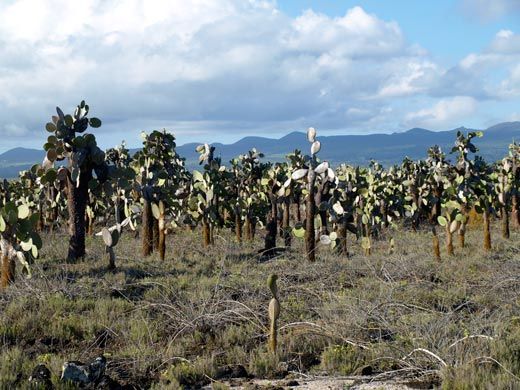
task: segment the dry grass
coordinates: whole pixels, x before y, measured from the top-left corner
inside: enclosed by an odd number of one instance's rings
[[[155,255],[147,259],[140,258],[139,241],[126,234],[116,248],[118,269],[114,273],[105,271],[104,252],[99,238],[88,239],[88,258],[77,264],[64,264],[66,236],[47,236],[40,260],[34,266],[34,277],[29,280],[20,279],[0,297],[0,388],[23,386],[35,365],[43,361],[52,370],[56,386],[64,360],[85,360],[104,353],[109,362],[108,373],[113,379],[147,388],[195,388],[229,376],[230,367],[243,366],[251,376],[263,378],[285,377],[288,373],[339,375],[370,373],[378,380],[398,377],[454,389],[490,388],[515,388],[520,386],[520,265],[519,232],[514,230],[510,240],[501,240],[494,231],[494,251],[488,254],[481,250],[481,233],[476,226],[467,235],[467,249],[456,248],[456,255],[437,264],[431,253],[431,237],[428,232],[388,231],[374,246],[373,256],[363,257],[359,244],[350,240],[352,257],[348,259],[334,254],[326,247],[319,247],[317,263],[308,264],[303,256],[303,242],[296,241],[292,250],[269,262],[260,262],[256,250],[262,246],[260,236],[256,243],[237,245],[230,231],[220,231],[213,248],[203,249],[197,233],[180,231],[167,238],[167,260],[161,263]],[[270,273],[278,273],[281,307],[278,356],[267,351],[267,306],[271,295],[265,284]],[[390,235],[395,239],[395,253],[388,255]]]

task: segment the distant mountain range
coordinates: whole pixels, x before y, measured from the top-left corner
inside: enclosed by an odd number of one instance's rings
[[[344,162],[357,165],[366,165],[372,158],[387,166],[401,162],[403,158],[407,156],[413,159],[425,158],[427,150],[430,146],[439,145],[447,155],[452,148],[457,130],[466,132],[472,129],[462,128],[440,132],[417,128],[405,132],[386,134],[318,136],[322,146],[319,156],[321,160],[328,160],[332,165]],[[286,154],[299,149],[308,155],[310,146],[303,132],[293,132],[279,139],[248,136],[235,143],[226,145],[218,143],[213,144],[216,148],[216,156],[221,157],[225,164],[233,158],[254,148],[265,154],[265,159],[271,161],[283,161]],[[475,141],[479,149],[479,154],[489,161],[494,161],[500,159],[507,153],[509,144],[514,140],[520,140],[520,122],[504,122],[484,130],[484,137]],[[12,149],[0,155],[0,178],[10,178],[17,177],[19,171],[27,169],[35,163],[41,162],[43,158],[43,150],[20,148]],[[194,149],[201,143],[191,143],[176,147],[177,151],[181,156],[186,158],[186,165],[190,168],[197,166],[198,154]]]

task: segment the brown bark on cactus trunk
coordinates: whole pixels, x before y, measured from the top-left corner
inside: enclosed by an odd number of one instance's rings
[[[87,213],[86,218],[86,224],[87,228],[86,229],[88,237],[93,235],[93,221]]]
[[[142,255],[147,256],[151,255],[153,251],[153,218],[150,201],[144,197],[144,201],[142,215]]]
[[[235,210],[235,233],[238,244],[242,242],[242,222],[240,214],[238,210]]]
[[[245,231],[245,237],[246,241],[250,241],[252,240],[251,225],[250,217],[248,216],[246,216],[244,227]]]
[[[203,238],[204,247],[207,247],[211,245],[211,235],[209,222],[207,220],[203,220],[202,232]]]
[[[108,261],[108,265],[107,269],[110,270],[115,270],[116,267],[115,262],[116,259],[114,249],[113,251],[113,247],[106,247],[106,252]]]
[[[340,221],[338,224],[337,234],[339,242],[336,248],[338,253],[344,255],[348,256],[349,255],[347,245],[347,222],[345,219],[344,221]]]
[[[302,221],[301,214],[300,201],[300,197],[298,196],[294,201],[295,212],[296,222],[301,223]]]
[[[88,184],[92,177],[91,169],[88,169],[81,172],[79,178],[79,186],[72,180],[70,172],[67,175],[67,203],[69,215],[69,235],[70,235],[67,261],[72,262],[85,256],[85,244],[86,222],[85,215],[88,198]]]
[[[520,212],[519,208],[520,204],[519,197],[520,197],[517,193],[512,196],[512,211],[511,215],[512,215],[513,226],[516,228],[520,228]]]
[[[13,283],[15,278],[15,268],[14,261],[10,259],[7,253],[2,253],[1,256],[2,269],[1,278],[1,288],[7,288],[9,284]]]
[[[160,260],[165,260],[166,239],[165,231],[164,229],[159,229],[159,245],[158,243],[159,254]]]
[[[315,207],[314,190],[315,174],[313,169],[310,169],[308,175],[308,192],[306,200],[306,214],[305,241],[305,245],[307,256],[308,261],[314,262],[316,258],[315,257],[315,225],[314,223]]]
[[[465,234],[467,229],[467,225],[469,220],[469,214],[468,210],[463,210],[463,215],[466,217],[462,223],[461,221],[461,225],[458,230],[459,245],[461,248],[465,248]]]
[[[277,226],[277,221],[271,216],[270,220],[266,226],[266,233],[263,254],[266,256],[270,257],[275,255],[276,249],[275,251],[276,246]]]
[[[453,239],[453,235],[451,231],[450,230],[449,224],[447,224],[446,231],[446,247],[448,255],[450,256],[454,255]]]
[[[153,250],[155,251],[159,250],[159,234],[160,236],[159,229],[159,222],[157,219],[153,218],[153,241],[152,239],[153,245]]]
[[[510,239],[509,219],[509,214],[507,210],[507,206],[502,206],[501,209],[501,225],[502,237],[506,239]]]
[[[291,240],[290,215],[290,200],[287,198],[284,202],[283,216],[282,221],[282,229],[284,241],[284,243],[286,247],[290,247],[291,245]]]
[[[432,230],[433,236],[432,240],[434,256],[435,260],[440,261],[441,261],[440,249],[440,245],[439,238],[436,231],[435,227],[433,227]]]
[[[492,250],[491,249],[491,244],[490,223],[490,218],[489,213],[488,211],[484,211],[483,215],[483,219],[484,225],[483,223],[484,231],[484,239],[483,246],[486,251]]]

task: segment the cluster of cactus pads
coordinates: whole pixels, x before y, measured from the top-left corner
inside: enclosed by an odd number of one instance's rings
[[[93,234],[93,225],[112,226],[98,233],[104,240],[110,269],[115,267],[114,247],[120,239],[123,226],[127,225],[135,232],[140,224],[143,257],[157,251],[160,260],[166,259],[167,235],[182,227],[201,230],[201,241],[204,246],[214,245],[217,231],[227,228],[232,229],[238,243],[252,241],[258,228],[265,228],[265,246],[259,252],[270,258],[291,246],[291,237],[304,238],[306,258],[314,262],[319,247],[328,247],[343,256],[349,256],[348,234],[352,233],[365,255],[371,255],[373,240],[390,234],[380,234],[392,227],[403,226],[416,230],[426,223],[432,232],[433,257],[441,259],[440,232],[445,236],[447,255],[455,253],[454,234],[458,236],[458,246],[465,247],[465,231],[472,215],[481,215],[483,222],[483,246],[487,251],[492,248],[490,223],[495,217],[501,220],[503,238],[509,238],[511,225],[520,228],[520,146],[513,142],[503,160],[490,164],[478,156],[474,140],[482,136],[481,132],[458,133],[451,151],[453,162],[436,146],[429,148],[427,159],[415,161],[405,158],[402,163],[386,168],[373,160],[366,168],[343,163],[336,166],[317,157],[322,146],[313,127],[306,132],[310,153],[306,155],[297,150],[289,154],[285,162],[262,162],[263,154],[255,148],[234,159],[227,165],[219,158],[215,146],[204,144],[197,146],[201,169],[188,171],[183,158],[177,154],[174,135],[165,130],[142,134],[143,148],[132,156],[124,145],[104,151],[98,147],[96,137],[86,130],[101,127],[101,120],[89,116],[90,108],[83,100],[70,115],[59,109],[45,128],[50,133],[44,146],[45,157],[42,163],[20,173],[20,180],[0,183],[0,225],[3,285],[14,279],[14,258],[20,259],[25,269],[38,252],[42,244],[36,231],[49,231],[67,225],[70,237],[67,257],[71,262],[85,255],[85,234]],[[283,248],[277,245],[278,236],[283,239]],[[391,251],[396,247],[393,238],[390,243]]]

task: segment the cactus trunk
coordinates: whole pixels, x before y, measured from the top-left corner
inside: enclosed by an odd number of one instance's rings
[[[291,245],[291,237],[290,216],[290,201],[287,197],[284,202],[283,216],[282,221],[282,229],[284,241],[284,243],[286,247],[290,247]]]
[[[516,194],[515,193],[512,197],[512,214],[513,226],[516,228],[520,228],[520,209],[519,211],[520,204],[520,200],[519,202],[520,195]]]
[[[108,247],[107,245],[106,250],[106,251],[108,259],[108,270],[113,270],[116,268],[115,264],[116,256],[115,258],[115,253],[113,249],[113,247]]]
[[[306,200],[306,214],[305,237],[305,245],[307,256],[308,261],[315,262],[315,226],[314,222],[315,208],[314,189],[315,175],[314,171],[310,168],[309,173],[308,182],[309,180],[308,188],[308,192]]]
[[[242,222],[240,214],[238,210],[235,210],[235,233],[238,244],[242,242]]]
[[[336,248],[337,252],[342,255],[348,256],[349,255],[347,245],[347,223],[346,218],[344,221],[340,221],[338,225],[337,234],[339,242],[339,243]]]
[[[70,172],[67,175],[67,202],[69,214],[69,235],[70,235],[67,261],[72,262],[85,256],[85,238],[86,228],[85,224],[86,220],[85,216],[88,197],[88,184],[92,177],[91,169],[81,171],[79,178],[79,186],[72,180]]]
[[[502,237],[505,239],[509,239],[510,237],[509,218],[509,214],[507,210],[507,205],[506,207],[505,205],[501,207],[501,225]]]
[[[165,230],[163,229],[159,229],[159,245],[158,243],[159,249],[159,254],[160,260],[165,260],[166,238],[165,240]]]
[[[453,235],[451,231],[450,230],[449,224],[447,224],[446,229],[446,247],[448,255],[450,256],[454,255],[453,239]]]
[[[461,225],[458,230],[459,245],[461,248],[465,248],[465,235],[467,227],[468,221],[468,211],[464,208],[463,213],[466,217],[462,223],[461,221]]]
[[[204,218],[202,227],[203,229],[202,233],[203,235],[203,239],[204,247],[207,247],[211,245],[211,235],[210,226],[209,222],[205,219]]]
[[[161,201],[160,204],[160,213],[158,221],[157,219],[158,231],[158,248],[160,260],[164,261],[165,259],[166,241],[165,220],[165,216],[164,205]]]
[[[15,270],[14,261],[11,260],[7,252],[6,250],[4,254],[2,251],[2,259],[1,257],[2,262],[1,263],[2,267],[1,284],[1,288],[7,288],[9,284],[10,284],[15,281],[14,280]]]
[[[300,202],[300,197],[298,196],[299,197],[295,197],[294,203],[295,211],[296,222],[302,223],[301,213]]]
[[[151,255],[153,251],[153,218],[150,201],[144,196],[144,202],[142,216],[142,255],[147,256]]]
[[[270,325],[270,333],[269,344],[269,348],[271,352],[275,353],[277,348],[277,319],[272,319]]]
[[[245,237],[246,241],[252,241],[252,230],[251,221],[249,216],[246,216],[244,227],[245,229]]]
[[[276,242],[277,230],[277,225],[276,220],[272,219],[267,223],[266,230],[266,232],[264,250],[264,254],[269,257],[275,255]]]
[[[153,250],[155,251],[159,250],[159,234],[160,236],[159,229],[159,223],[157,219],[153,218],[152,220],[153,226],[152,230],[153,240],[152,239],[153,245]]]
[[[272,298],[269,304],[270,331],[269,342],[269,349],[272,353],[276,353],[277,347],[277,336],[278,330],[277,321],[279,316],[280,310],[280,305],[278,299],[276,298]]]
[[[435,227],[434,226],[432,230],[433,236],[432,240],[433,246],[434,257],[436,261],[441,261],[440,249],[440,245],[439,238],[436,231]]]
[[[459,230],[458,234],[459,244],[460,248],[465,248],[465,231],[461,230]]]
[[[483,246],[486,251],[492,250],[491,249],[491,244],[490,223],[490,218],[489,213],[486,209],[483,214],[484,230],[484,241]]]

